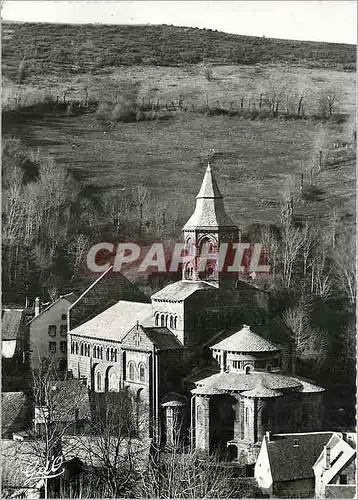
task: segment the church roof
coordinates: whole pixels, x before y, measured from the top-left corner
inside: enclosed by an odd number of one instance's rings
[[[184,300],[195,292],[199,290],[218,290],[215,286],[209,283],[202,281],[188,281],[182,280],[171,284],[160,290],[151,296],[151,299],[160,300],[167,300],[180,301]]]
[[[164,327],[142,327],[143,330],[159,350],[183,349],[182,345],[172,332],[168,328]]]
[[[214,175],[209,163],[199,192],[197,196],[196,209],[184,227],[184,229],[199,228],[211,228],[228,227],[237,229],[237,227],[227,213],[226,213],[223,201],[223,197],[219,189]]]
[[[145,326],[145,321],[152,312],[152,305],[149,303],[122,301],[119,302],[85,323],[71,330],[71,334],[99,339],[121,341],[137,321]]]
[[[283,394],[282,392],[276,389],[269,388],[266,384],[264,378],[259,378],[254,388],[250,390],[242,392],[241,395],[246,397],[263,398],[269,398],[282,396]]]
[[[211,394],[213,390],[230,391],[256,391],[259,393],[258,387],[263,384],[265,389],[269,389],[270,391],[289,390],[297,391],[301,389],[302,385],[300,381],[296,378],[276,373],[260,372],[253,372],[249,374],[237,372],[221,372],[203,379],[196,382],[197,388],[206,394]],[[261,387],[259,391],[263,391]]]
[[[244,325],[243,328],[229,337],[211,346],[210,348],[213,349],[238,352],[266,352],[279,351],[280,349],[270,342],[252,331],[248,325]]]

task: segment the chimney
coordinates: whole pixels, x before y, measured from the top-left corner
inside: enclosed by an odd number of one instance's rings
[[[35,310],[35,317],[39,315],[40,313],[40,301],[39,297],[36,297],[34,304]]]
[[[328,470],[329,469],[330,469],[331,462],[330,459],[330,449],[326,444],[324,447],[324,468]]]

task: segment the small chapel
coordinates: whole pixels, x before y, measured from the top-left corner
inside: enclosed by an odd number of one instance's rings
[[[221,244],[239,242],[239,229],[227,213],[212,169],[209,163],[196,199],[196,207],[183,229],[183,240],[187,249],[195,245],[198,257],[182,266],[182,280],[170,284],[152,295],[149,302],[120,301],[86,322],[70,330],[68,340],[68,369],[72,376],[81,379],[94,393],[118,392],[125,387],[148,417],[147,435],[162,445],[190,445],[205,455],[219,449],[227,453],[230,460],[241,460],[248,464],[255,462],[265,432],[303,432],[320,430],[322,423],[322,396],[324,389],[294,375],[294,355],[290,333],[279,321],[270,320],[268,294],[233,273],[221,273],[218,261],[218,250]]]

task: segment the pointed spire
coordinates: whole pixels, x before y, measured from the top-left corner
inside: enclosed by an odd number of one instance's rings
[[[223,196],[219,190],[213,171],[209,162],[197,198],[196,207],[194,212],[184,227],[184,229],[215,228],[224,227],[237,230],[236,226],[229,216],[226,213],[223,201]]]
[[[211,166],[209,161],[202,184],[199,192],[196,198],[223,198],[223,197],[219,189],[213,172]]]

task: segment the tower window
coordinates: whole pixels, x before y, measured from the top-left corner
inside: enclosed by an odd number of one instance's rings
[[[101,380],[101,374],[99,371],[97,374],[97,391],[101,391],[102,387]]]
[[[171,314],[170,319],[170,328],[173,328],[174,322],[173,321],[173,317]]]
[[[248,424],[249,420],[249,413],[250,411],[248,407],[246,407],[245,410],[245,423]]]
[[[165,317],[163,313],[161,316],[161,326],[164,327],[165,325]]]
[[[159,313],[156,313],[155,316],[155,326],[159,326]]]

